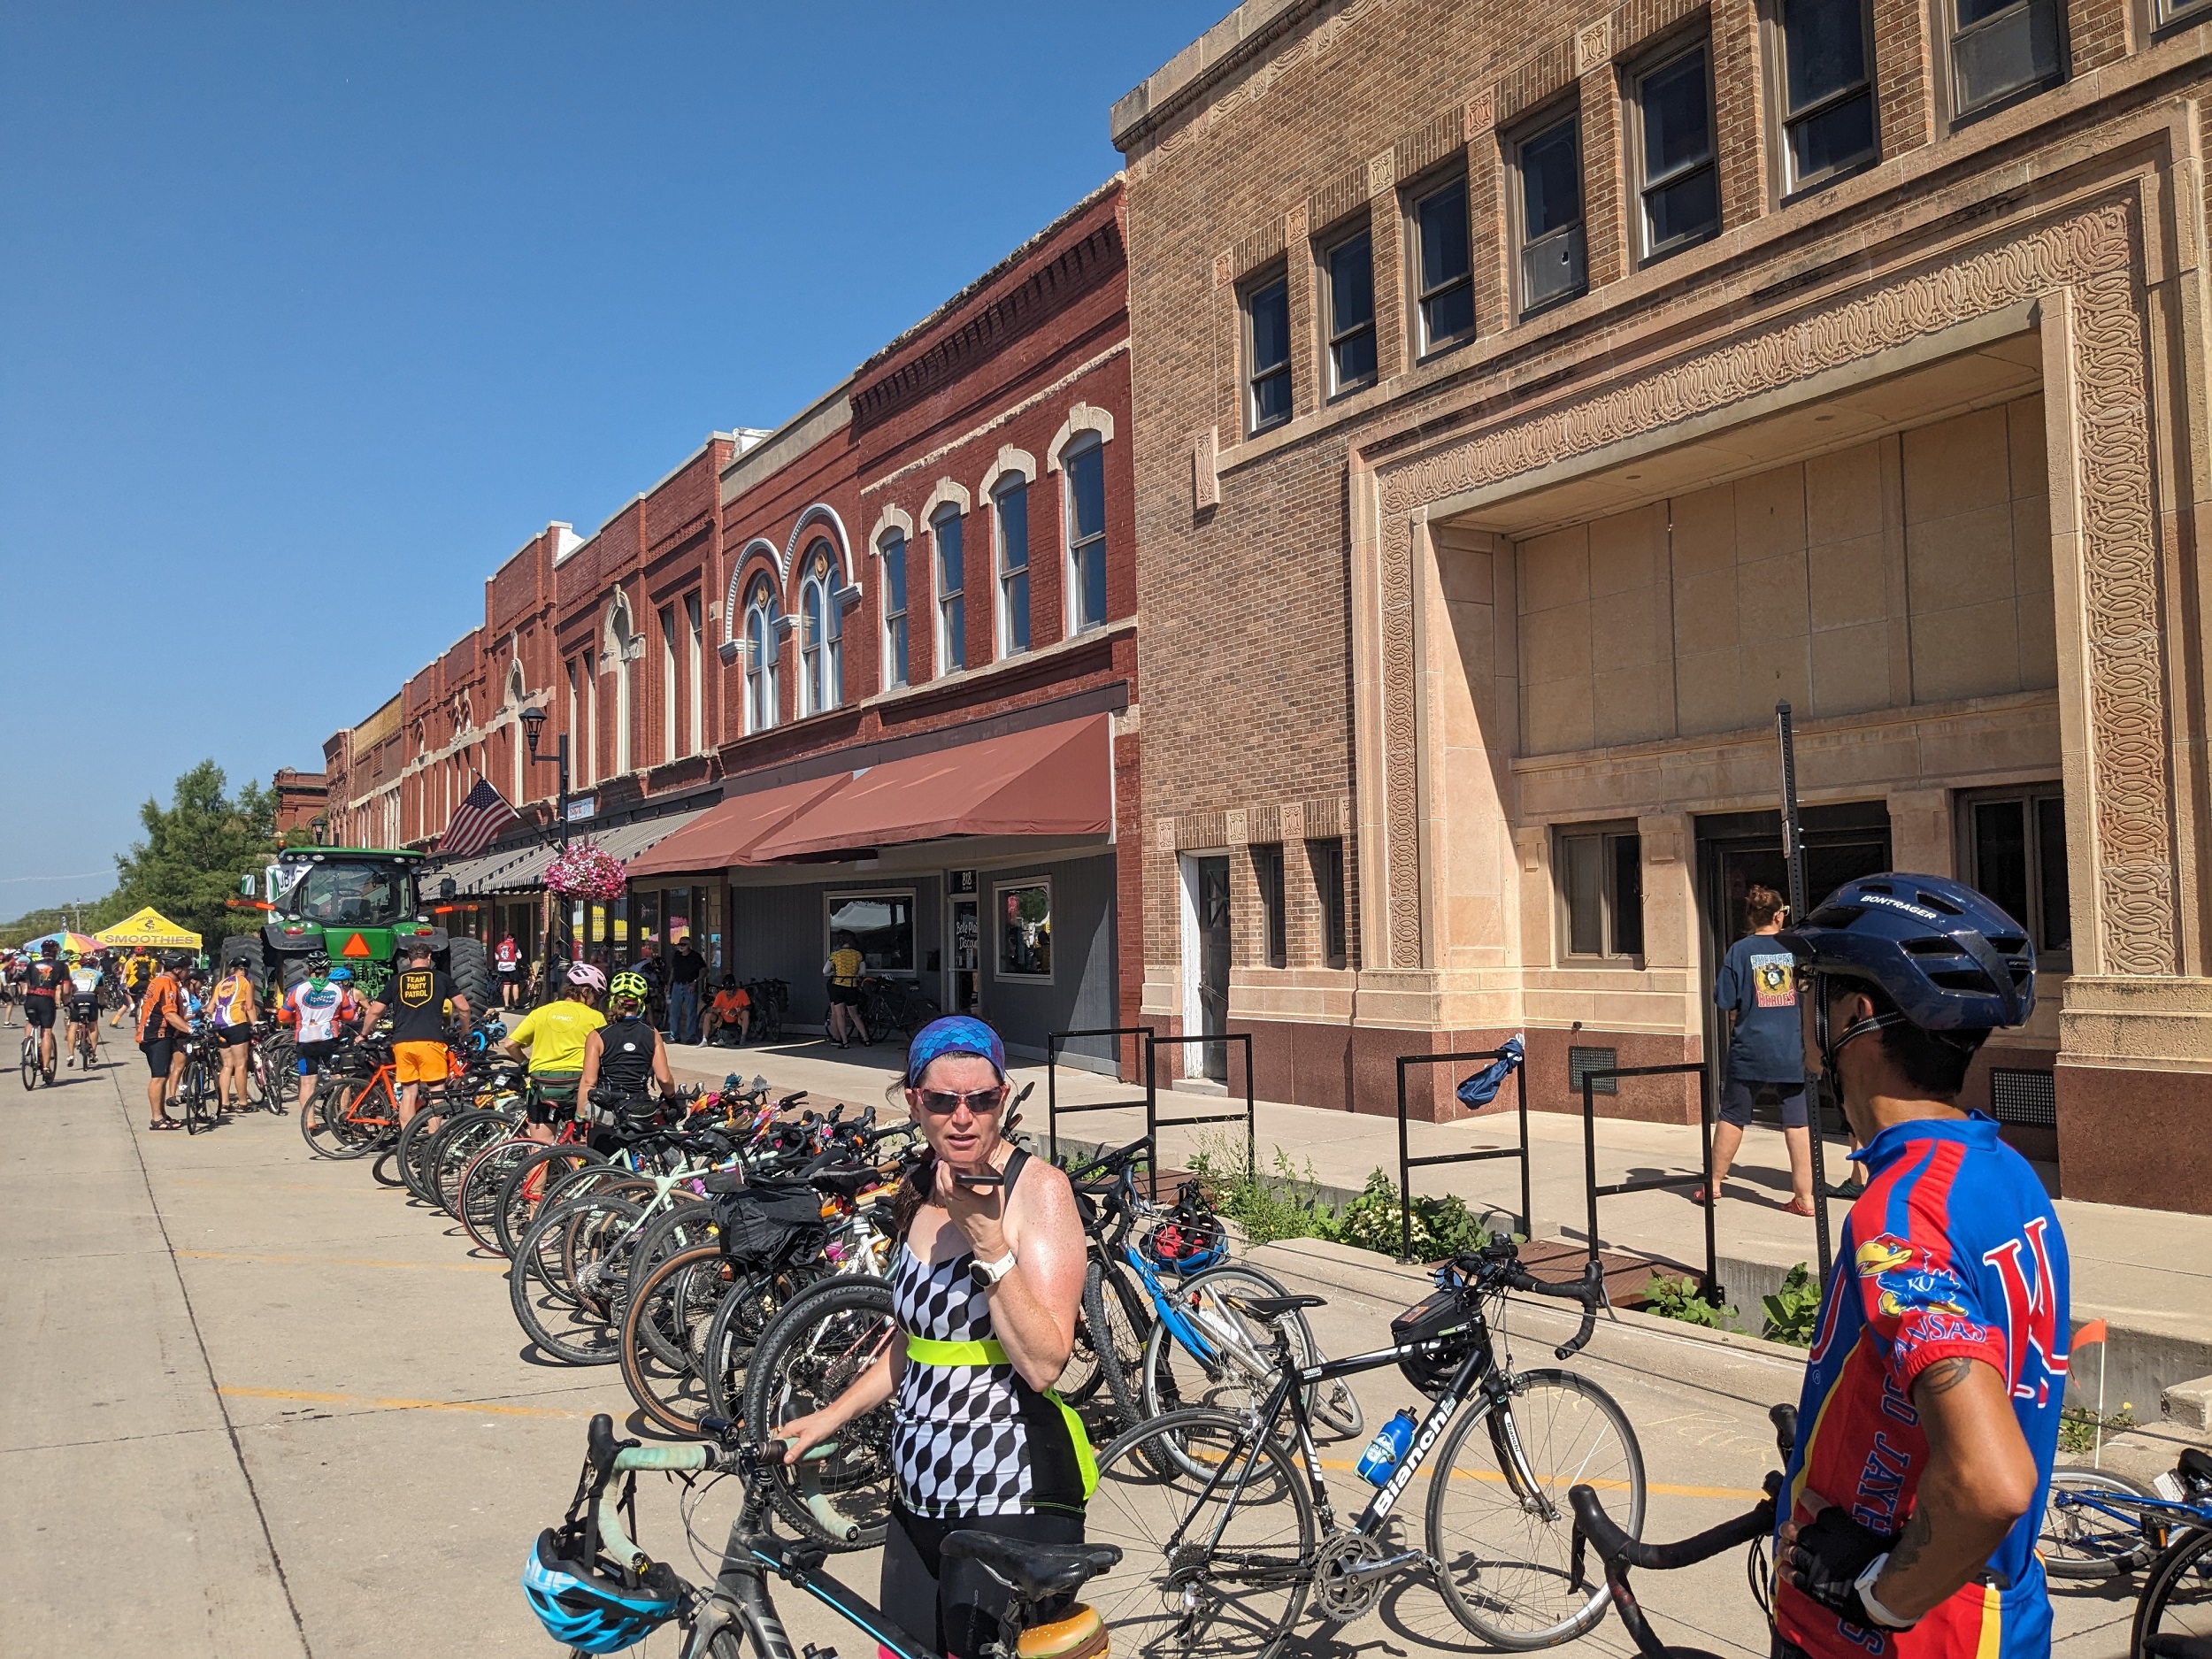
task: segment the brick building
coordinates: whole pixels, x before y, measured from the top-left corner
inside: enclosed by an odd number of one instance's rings
[[[915,984],[942,1006],[980,1008],[1019,1049],[1040,1053],[1050,1030],[1130,1024],[1137,1005],[1136,956],[1119,941],[1120,918],[1138,913],[1134,525],[1121,182],[1118,179],[1076,206],[780,428],[718,434],[584,541],[557,523],[514,555],[487,584],[484,620],[362,726],[332,738],[325,759],[349,840],[428,844],[480,773],[522,806],[530,823],[480,857],[435,872],[455,879],[464,925],[538,944],[543,915],[536,892],[552,830],[554,767],[527,764],[520,716],[543,710],[541,754],[570,739],[572,829],[628,858],[634,882],[623,902],[574,907],[577,940],[618,962],[692,932],[720,972],[790,982],[794,1019],[810,1026],[826,1014],[821,965],[833,937],[853,935],[873,971]]]
[[[2078,1197],[2206,1209],[2212,1169],[2212,982],[2207,981],[2205,663],[2194,513],[2207,489],[2205,189],[2199,133],[2212,8],[2200,0],[2016,0],[1961,27],[1962,8],[1872,0],[1464,6],[1429,0],[1251,0],[1116,104],[1111,132],[1126,158],[1145,740],[1145,1014],[1253,1032],[1263,1095],[1387,1111],[1394,1055],[1485,1046],[1525,1027],[1536,1103],[1568,1108],[1571,1064],[1694,1062],[1713,1049],[1709,984],[1750,881],[1780,884],[1774,703],[1794,704],[1815,896],[1850,873],[1889,867],[1960,874],[2016,910],[2051,970],[2032,1025],[1993,1044],[1968,1085]],[[1613,1109],[1682,1119],[1695,1092],[1624,1086]]]

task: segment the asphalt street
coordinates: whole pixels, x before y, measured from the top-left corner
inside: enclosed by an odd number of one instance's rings
[[[517,1575],[538,1529],[556,1522],[572,1488],[591,1413],[632,1414],[617,1369],[552,1366],[527,1348],[508,1305],[503,1262],[474,1255],[450,1220],[373,1183],[367,1166],[313,1158],[290,1116],[250,1115],[196,1138],[146,1131],[143,1064],[105,1032],[107,1064],[27,1096],[12,1069],[0,1082],[6,1153],[0,1164],[0,1396],[10,1404],[0,1441],[0,1544],[12,1570],[0,1581],[0,1650],[14,1659],[88,1653],[182,1659],[555,1653],[523,1603]],[[1617,1395],[1636,1425],[1653,1494],[1647,1537],[1684,1534],[1747,1506],[1774,1457],[1765,1407],[1797,1392],[1788,1361],[1613,1326],[1576,1363]],[[1644,1603],[1671,1638],[1732,1655],[1766,1651],[1738,1555],[1688,1573],[1642,1579]],[[1425,1586],[1406,1583],[1357,1624],[1310,1629],[1307,1652],[1335,1657],[1476,1650]],[[1312,1321],[1331,1354],[1378,1347],[1409,1294],[1403,1279],[1356,1271],[1299,1281],[1331,1299]],[[2060,1600],[2061,1652],[2089,1659],[2123,1648],[2128,1601],[2075,1594]],[[655,1479],[641,1485],[640,1539],[696,1578],[676,1488]],[[778,1598],[794,1635],[865,1659],[867,1640],[787,1588]],[[735,1507],[727,1484],[702,1498],[689,1525],[710,1564]],[[1393,1369],[1360,1379],[1371,1426],[1416,1399]],[[1550,1310],[1529,1310],[1516,1348],[1525,1363],[1549,1363]],[[1325,1452],[1354,1510],[1357,1443]],[[1582,1646],[1625,1652],[1618,1623],[1608,1619]],[[872,1592],[876,1563],[858,1555],[840,1570]],[[672,1655],[672,1632],[642,1650]]]

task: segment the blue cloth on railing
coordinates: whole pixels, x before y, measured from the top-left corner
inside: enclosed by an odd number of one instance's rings
[[[1469,1109],[1479,1109],[1492,1102],[1504,1081],[1523,1064],[1524,1049],[1520,1038],[1509,1038],[1500,1048],[1497,1058],[1486,1068],[1463,1081],[1456,1089],[1457,1099]]]

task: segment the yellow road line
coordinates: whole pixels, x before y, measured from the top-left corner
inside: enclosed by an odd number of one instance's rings
[[[283,1254],[233,1252],[180,1249],[173,1253],[181,1258],[319,1266],[349,1266],[486,1273],[505,1273],[508,1270],[504,1264],[483,1263],[424,1263],[363,1258],[325,1257]]]
[[[1655,1482],[1646,1483],[1647,1494],[1717,1499],[1756,1501],[1765,1495],[1762,1490]],[[1501,1471],[1455,1468],[1451,1472],[1455,1478],[1502,1484],[1506,1479]],[[1594,1479],[1567,1484],[1588,1484],[1596,1491],[1628,1490],[1628,1483],[1617,1480]],[[1355,1462],[1324,1459],[1325,1469],[1352,1471],[1357,1469]]]
[[[378,1398],[340,1393],[221,1386],[217,1392],[226,1397],[287,1401],[308,1403],[349,1405],[384,1410],[427,1410],[506,1417],[575,1418],[584,1414],[562,1409],[397,1398]]]

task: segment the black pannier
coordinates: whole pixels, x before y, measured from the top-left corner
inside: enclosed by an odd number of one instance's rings
[[[712,1198],[724,1257],[735,1266],[760,1271],[771,1271],[818,1252],[828,1232],[821,1216],[821,1197],[812,1186],[803,1182],[758,1181]]]

